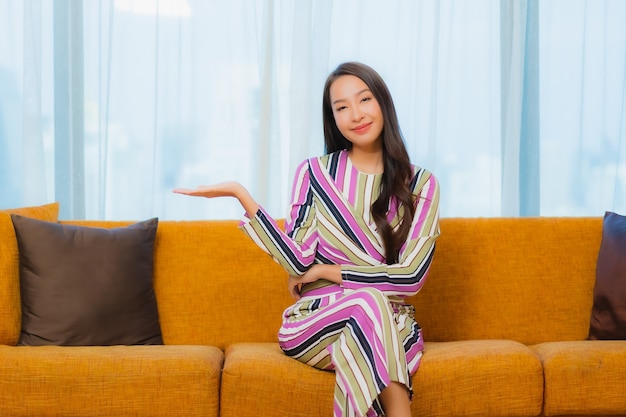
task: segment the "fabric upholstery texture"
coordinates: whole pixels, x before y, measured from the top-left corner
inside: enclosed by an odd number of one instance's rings
[[[596,280],[594,290],[592,311],[588,339],[593,340],[626,340],[626,217],[612,212],[606,212],[604,218],[602,239],[597,259],[596,274]]]
[[[569,341],[565,342],[546,342],[532,347],[540,356],[543,364],[545,383],[544,414],[550,416],[583,414],[592,415],[617,415],[626,411],[626,346],[624,341]]]
[[[526,346],[518,342],[507,340],[473,340],[452,342],[426,342],[422,365],[414,377],[414,385],[418,394],[412,405],[413,414],[417,416],[426,415],[449,416],[525,416],[538,415],[541,411],[543,399],[543,378],[541,364],[536,354]]]
[[[260,410],[266,410],[276,416],[304,417],[332,415],[334,385],[335,377],[334,373],[313,368],[292,359],[283,354],[277,343],[239,343],[227,348],[221,386],[221,396],[229,399],[220,404],[220,417],[258,417]],[[272,372],[266,371],[272,368]]]
[[[61,415],[55,411],[62,404],[70,415],[184,415],[217,416],[219,409],[225,417],[260,415],[327,416],[332,405],[334,374],[314,369],[288,358],[279,349],[276,337],[283,310],[293,302],[286,289],[286,273],[237,229],[238,221],[160,221],[155,242],[154,283],[165,346],[77,347],[22,347],[0,346],[0,415]],[[540,416],[624,415],[623,395],[626,341],[587,341],[597,258],[602,236],[602,217],[593,218],[441,219],[441,234],[429,276],[422,291],[411,299],[427,343],[422,363],[413,379],[415,388],[413,415],[498,416]],[[200,376],[192,371],[213,355],[199,347],[199,357],[184,350],[202,345],[225,349],[220,397],[215,392],[218,374],[207,373],[211,382],[200,388]],[[131,222],[65,221],[60,223],[101,227],[123,227]],[[19,321],[19,292],[18,299],[7,316]],[[22,406],[28,401],[36,405],[35,413],[29,414]],[[78,383],[77,397],[69,399],[66,394]],[[109,355],[120,355],[119,366],[109,362]],[[221,365],[222,352],[214,351]],[[162,348],[175,349],[165,356]],[[136,357],[126,352],[138,348]],[[541,412],[542,398],[546,408]]]
[[[165,312],[161,317],[161,327],[165,344],[204,344],[216,346],[223,349],[234,343],[251,341],[276,342],[283,310],[294,301],[286,289],[287,273],[239,230],[237,221],[191,222],[163,222],[159,227],[155,265],[155,288],[160,310]],[[158,250],[163,247],[169,250]]]
[[[498,340],[436,343],[427,343],[422,363],[413,380],[415,393],[412,409],[414,415],[459,416],[535,416],[541,413],[543,398],[543,375],[540,360],[531,349],[517,342]],[[301,417],[327,415],[332,406],[334,375],[302,364],[285,356],[275,344],[249,343],[230,346],[227,350],[222,379],[222,396],[230,400],[221,404],[221,417],[251,417],[259,415],[258,410],[272,410],[273,415]],[[293,391],[294,396],[285,394]],[[264,371],[271,368],[272,372]]]
[[[602,217],[590,218],[503,218],[441,219],[441,232],[430,274],[421,292],[410,300],[415,306],[415,316],[422,327],[425,341],[451,341],[481,339],[511,339],[528,345],[551,341],[583,340],[587,337],[595,276],[596,260],[601,237]]]
[[[12,218],[18,243],[20,262],[20,287],[22,303],[21,335],[17,344],[30,346],[53,345],[80,346],[107,345],[162,344],[156,300],[153,287],[153,275],[154,243],[158,222],[156,218],[133,224],[126,227],[108,229],[58,224],[28,218],[13,214]]]
[[[95,417],[127,416],[156,417],[214,417],[218,416],[220,374],[223,361],[223,352],[212,346],[146,346],[64,347],[52,346],[30,347],[14,347],[0,346],[0,367],[3,375],[0,379],[0,415],[15,417],[47,416],[60,417],[70,416]]]
[[[160,323],[164,344],[190,344],[215,346],[223,350],[233,343],[252,341],[261,342],[276,342],[283,310],[294,301],[286,289],[287,273],[237,228],[239,221],[227,220],[208,221],[160,221],[155,243],[154,278],[154,287],[158,303]],[[80,226],[103,227],[125,227],[130,222],[88,221],[60,222]]]
[[[4,210],[0,210],[0,345],[15,345],[19,339],[21,310],[20,303],[19,276],[19,256],[17,243],[11,218],[12,213],[44,221],[53,222],[58,221],[59,203],[56,202],[39,206],[27,207]]]

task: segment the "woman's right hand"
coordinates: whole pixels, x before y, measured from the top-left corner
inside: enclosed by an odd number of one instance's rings
[[[259,207],[255,200],[252,198],[247,189],[237,182],[231,181],[207,186],[200,186],[194,189],[184,188],[179,188],[172,190],[175,193],[191,196],[210,198],[223,197],[234,197],[238,199],[242,206],[249,216],[255,216],[259,208]]]
[[[173,190],[174,193],[182,194],[186,195],[210,198],[221,197],[236,197],[241,190],[245,190],[243,186],[236,182],[224,182],[212,185],[203,185],[194,189],[182,188],[178,188]]]
[[[343,283],[341,272],[341,266],[332,264],[315,264],[301,276],[289,276],[288,283],[288,289],[291,295],[297,300],[301,298],[301,289],[304,284],[311,283],[321,279],[324,279],[335,283],[339,285]]]

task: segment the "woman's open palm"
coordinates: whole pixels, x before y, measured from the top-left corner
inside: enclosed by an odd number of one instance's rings
[[[232,197],[236,195],[237,189],[242,186],[236,182],[223,182],[212,185],[202,185],[194,189],[182,188],[174,189],[172,192],[186,195],[210,198],[221,197]]]

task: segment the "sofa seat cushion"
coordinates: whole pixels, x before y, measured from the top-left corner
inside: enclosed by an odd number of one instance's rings
[[[539,359],[531,349],[519,343],[511,341],[491,340],[433,343],[427,343],[421,366],[413,378],[415,395],[412,407],[413,415],[462,416],[535,416],[540,414],[542,406],[543,376]],[[269,343],[232,344],[226,351],[221,390],[221,417],[259,416],[259,410],[272,410],[272,415],[302,417],[328,416],[331,412],[335,378],[334,373],[314,369],[284,355],[277,344]]]
[[[415,397],[412,407],[414,415],[459,416],[535,416],[541,413],[543,398],[543,378],[541,364],[536,354],[528,347],[518,342],[506,340],[470,340],[454,342],[426,342],[421,365],[413,379]]]
[[[226,350],[221,389],[220,417],[256,417],[265,415],[299,417],[332,416],[335,374],[331,372],[318,370],[286,356],[276,343],[240,343],[229,346]]]
[[[56,346],[28,347],[0,346],[0,416],[80,416],[84,417],[101,416],[161,416],[165,417],[218,416],[220,372],[223,361],[223,352],[215,347],[193,346],[140,346],[77,347],[60,347]]]
[[[545,381],[545,397],[544,412],[546,416],[581,414],[592,415],[622,415],[626,409],[626,341],[570,341],[568,342],[548,342],[533,346],[533,350],[538,354],[543,364]]]

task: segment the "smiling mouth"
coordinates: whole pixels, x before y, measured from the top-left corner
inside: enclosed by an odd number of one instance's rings
[[[352,129],[354,132],[359,133],[364,133],[368,131],[372,123],[365,123],[367,124],[360,125]]]

